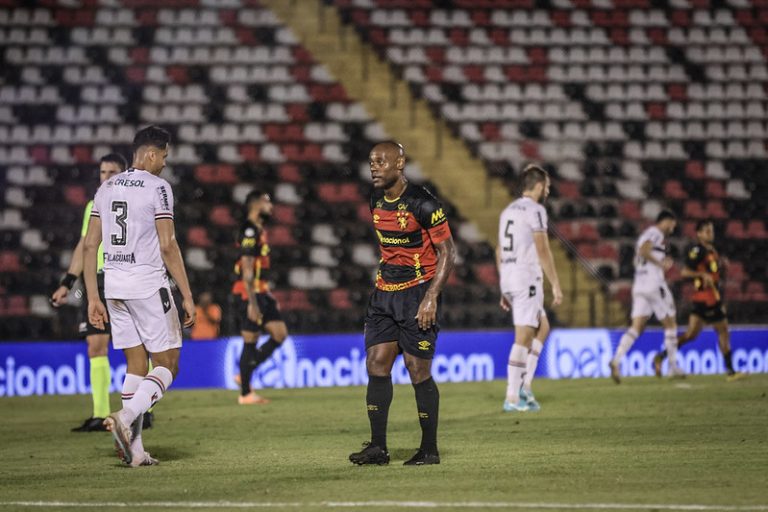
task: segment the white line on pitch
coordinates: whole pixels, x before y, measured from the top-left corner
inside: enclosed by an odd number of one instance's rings
[[[224,509],[271,508],[303,508],[307,507],[324,508],[350,508],[373,507],[408,508],[442,508],[465,509],[493,508],[504,509],[581,510],[588,509],[611,510],[636,510],[699,511],[751,512],[768,511],[768,505],[713,505],[691,504],[643,504],[621,503],[538,503],[516,502],[476,502],[388,501],[370,501],[350,502],[334,501],[312,502],[231,502],[227,501],[211,502],[169,502],[165,501],[153,502],[77,502],[55,501],[0,501],[0,507],[52,508],[56,507],[83,508],[109,507],[124,508],[182,508],[196,509],[201,508]]]

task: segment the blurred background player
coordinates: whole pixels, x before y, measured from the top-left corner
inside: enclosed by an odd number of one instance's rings
[[[640,236],[636,244],[635,257],[635,272],[632,290],[631,326],[622,336],[613,358],[609,364],[611,376],[616,383],[620,384],[620,362],[643,331],[651,315],[655,315],[664,328],[664,345],[669,357],[669,375],[675,377],[685,376],[677,364],[677,335],[676,312],[674,299],[665,279],[665,272],[672,267],[674,261],[666,255],[666,238],[673,233],[677,222],[675,214],[671,211],[665,209],[658,214],[655,224],[647,228]]]
[[[204,339],[213,339],[218,337],[222,315],[222,311],[220,306],[213,302],[213,298],[211,292],[203,292],[198,296],[198,300],[196,308],[196,321],[191,330],[191,339],[199,340]]]
[[[520,180],[523,196],[508,205],[501,213],[499,223],[499,236],[496,254],[500,278],[501,298],[500,305],[506,311],[511,311],[515,328],[515,340],[510,352],[508,368],[508,386],[503,408],[505,412],[539,411],[540,407],[532,392],[531,386],[540,353],[550,329],[544,306],[543,279],[542,268],[552,286],[553,306],[560,305],[563,297],[558,275],[550,248],[547,232],[547,214],[543,204],[549,194],[550,180],[546,171],[536,165],[529,165],[524,170]]]
[[[92,415],[79,426],[72,429],[73,432],[107,431],[102,423],[110,413],[109,392],[111,381],[111,371],[108,359],[108,347],[110,336],[110,328],[108,323],[101,330],[89,322],[87,312],[87,301],[82,299],[82,312],[83,318],[80,324],[80,335],[84,336],[87,342],[90,371],[91,392],[93,406]],[[93,199],[86,204],[81,231],[81,237],[72,254],[70,265],[58,288],[51,296],[51,304],[56,307],[66,304],[69,291],[83,271],[83,246],[93,203]],[[100,184],[113,176],[122,172],[127,168],[127,161],[122,155],[115,153],[104,155],[100,160],[99,169]],[[103,246],[98,247],[97,266],[97,277],[99,293],[103,301],[104,284],[103,265]]]
[[[240,330],[244,343],[240,361],[240,374],[236,381],[241,385],[241,392],[237,402],[242,405],[267,404],[269,400],[256,394],[251,389],[250,383],[253,372],[261,364],[284,342],[288,334],[287,327],[280,313],[278,303],[270,292],[268,277],[270,266],[270,251],[265,224],[271,217],[273,206],[270,195],[262,191],[254,190],[247,195],[245,203],[246,219],[238,236],[239,259],[235,266],[235,274],[240,278],[234,283],[232,292],[237,295],[236,299],[239,304],[239,314]],[[260,331],[266,332],[270,337],[264,344],[256,348]]]
[[[711,220],[700,220],[696,226],[696,243],[689,247],[686,252],[685,266],[681,273],[682,277],[693,279],[694,291],[691,299],[693,305],[686,332],[678,337],[678,348],[696,339],[705,324],[711,324],[717,333],[719,346],[724,359],[728,380],[736,380],[745,376],[745,374],[735,371],[732,360],[729,330],[725,307],[721,299],[721,271],[724,265],[714,245],[715,235],[714,226]],[[654,357],[654,369],[657,376],[661,376],[663,362],[667,355],[667,351],[663,350]]]
[[[173,194],[169,184],[159,176],[166,162],[171,135],[160,127],[151,126],[138,131],[133,142],[133,167],[105,182],[96,193],[84,245],[84,277],[88,299],[89,320],[99,328],[110,320],[116,349],[122,349],[128,365],[122,391],[123,409],[106,417],[105,424],[112,433],[119,458],[131,466],[153,465],[158,462],[144,450],[142,440],[142,415],[153,405],[162,398],[178,373],[178,363],[182,339],[181,326],[170,288],[167,272],[171,274],[182,294],[187,327],[194,323],[195,308],[183,260],[175,235]],[[104,272],[106,308],[99,295],[96,276],[98,247],[103,242],[105,255]],[[152,358],[154,369],[148,371],[148,353]]]
[[[374,290],[369,300],[365,321],[366,366],[369,378],[366,399],[372,439],[363,445],[363,449],[348,456],[354,464],[389,464],[386,437],[388,414],[393,394],[391,371],[398,353],[402,353],[414,388],[422,437],[420,449],[405,465],[440,464],[437,442],[439,393],[430,371],[439,329],[440,294],[454,265],[456,250],[446,216],[438,200],[423,187],[408,182],[404,175],[406,156],[402,146],[394,141],[376,144],[370,153],[370,168],[374,189],[370,205],[372,219],[380,245],[381,257]]]

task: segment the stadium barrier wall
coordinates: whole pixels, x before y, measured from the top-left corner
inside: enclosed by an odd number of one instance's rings
[[[361,334],[336,334],[332,335],[298,335],[288,338],[281,348],[255,372],[253,383],[255,388],[271,387],[286,388],[361,385],[367,383],[364,342]],[[89,373],[85,341],[69,342],[0,342],[0,397],[51,394],[89,393]],[[432,368],[436,382],[460,382],[489,380],[506,377],[507,358],[514,335],[508,331],[441,332]],[[623,331],[604,329],[557,329],[552,331],[542,353],[536,375],[542,378],[593,378],[609,376],[608,363]],[[243,339],[237,337],[205,341],[184,341],[180,363],[180,374],[173,385],[173,389],[196,388],[221,388],[236,389],[233,378],[237,371]],[[751,373],[768,372],[768,327],[732,329],[733,362],[738,370]],[[688,374],[711,374],[724,372],[723,362],[717,346],[716,333],[707,329],[698,340],[681,348],[681,364]],[[662,345],[662,330],[647,330],[637,341],[622,363],[622,374],[626,376],[653,376],[652,357]],[[112,391],[120,391],[125,373],[123,354],[110,349],[109,358],[113,375]],[[410,382],[401,357],[393,370],[393,382],[403,384]]]

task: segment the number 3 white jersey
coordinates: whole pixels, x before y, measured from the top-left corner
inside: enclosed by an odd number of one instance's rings
[[[660,286],[665,286],[665,281],[664,270],[656,265],[646,260],[640,254],[640,249],[646,242],[650,242],[652,247],[651,253],[656,260],[662,261],[666,255],[665,236],[659,228],[654,225],[646,229],[637,240],[635,251],[635,272],[633,284],[633,290],[641,292],[652,290],[658,290]]]
[[[173,219],[173,197],[170,185],[163,179],[143,170],[129,169],[103,182],[96,194],[91,215],[102,219],[102,240],[104,251],[105,297],[109,299],[145,299],[158,292],[160,288],[169,286],[166,271],[161,255],[158,235],[155,223],[156,219]]]
[[[502,293],[509,293],[521,290],[526,290],[537,283],[542,283],[542,270],[534,242],[533,232],[547,232],[547,216],[546,209],[540,204],[528,197],[522,197],[509,204],[502,212],[500,216],[498,241],[500,249],[500,284]]]

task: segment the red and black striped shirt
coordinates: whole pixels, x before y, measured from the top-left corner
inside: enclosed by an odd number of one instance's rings
[[[376,190],[372,196],[370,205],[374,225],[381,249],[381,258],[375,286],[384,291],[395,291],[405,289],[431,280],[436,273],[437,255],[434,245],[450,238],[451,234],[448,222],[442,207],[436,198],[420,185],[408,184],[401,196],[392,200],[385,198],[384,191]]]
[[[246,220],[240,231],[236,245],[240,252],[240,255],[234,267],[234,272],[236,279],[233,285],[232,292],[241,296],[244,300],[248,299],[247,291],[244,283],[241,277],[242,256],[250,256],[254,258],[254,289],[256,293],[269,293],[268,275],[270,267],[270,250],[267,239],[267,231]]]
[[[701,278],[693,278],[694,288],[694,292],[691,298],[693,302],[703,302],[710,306],[716,304],[721,298],[720,292],[721,268],[719,255],[715,249],[710,249],[702,244],[695,244],[688,249],[685,264],[692,271],[708,273],[712,278],[714,282],[714,287],[705,287]]]

